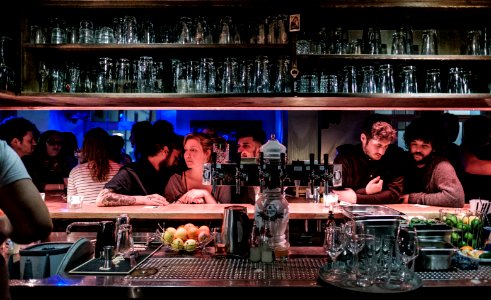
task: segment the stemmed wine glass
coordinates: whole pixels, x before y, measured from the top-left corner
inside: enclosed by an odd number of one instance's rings
[[[409,282],[412,278],[413,275],[410,267],[410,263],[416,259],[419,253],[419,249],[418,240],[416,232],[410,232],[404,229],[400,229],[399,231],[397,240],[398,252],[403,265],[400,274],[400,278],[403,284]]]
[[[10,67],[6,65],[5,61],[5,57],[6,45],[8,41],[13,40],[9,37],[5,36],[1,36],[0,39],[0,91],[15,91],[15,75],[14,70]]]
[[[358,254],[363,248],[365,244],[365,240],[366,234],[354,234],[347,237],[347,248],[353,255],[352,277],[356,282],[358,270]]]
[[[332,267],[330,271],[327,276],[328,281],[338,281],[342,279],[342,273],[337,266],[336,261],[338,257],[344,250],[346,246],[346,235],[341,227],[327,227],[325,231],[325,238],[323,246],[326,252],[332,261]]]

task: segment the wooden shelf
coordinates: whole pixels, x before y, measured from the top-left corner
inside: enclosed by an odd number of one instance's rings
[[[42,110],[78,110],[153,109],[198,110],[373,110],[443,110],[447,109],[458,110],[491,110],[491,94],[371,94],[306,94],[293,96],[291,95],[271,94],[254,95],[248,94],[218,94],[212,96],[208,94],[197,95],[171,94],[121,94],[117,93],[103,94],[53,94],[25,93],[21,95],[0,94],[0,109],[7,110],[29,109]]]

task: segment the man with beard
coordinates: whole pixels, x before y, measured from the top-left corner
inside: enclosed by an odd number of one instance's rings
[[[238,130],[236,135],[237,141],[237,151],[242,158],[259,158],[260,147],[266,142],[266,135],[264,131],[260,128],[244,128],[239,130]]]
[[[140,205],[157,205],[164,206],[170,204],[163,195],[165,187],[170,175],[165,171],[169,155],[172,151],[172,142],[155,128],[151,127],[140,143],[139,149],[141,156],[140,160],[124,165],[110,181],[106,183],[96,200],[97,206],[117,206]]]
[[[26,119],[21,117],[11,117],[4,120],[0,125],[0,139],[5,140],[14,151],[21,157],[32,154],[37,144],[37,142],[40,133],[36,126],[33,123]]]
[[[337,154],[334,160],[334,164],[342,164],[342,177],[344,189],[334,191],[338,196],[339,200],[352,203],[363,204],[391,204],[399,202],[403,186],[403,170],[400,163],[403,159],[404,150],[392,143],[396,140],[396,130],[391,126],[389,117],[379,114],[371,114],[363,121],[360,137],[361,143],[355,145],[349,144],[338,146],[336,149]]]
[[[407,127],[404,136],[404,140],[408,150],[409,159],[404,181],[404,203],[419,204],[435,206],[456,207],[463,207],[465,202],[465,197],[463,188],[454,168],[450,162],[440,154],[444,141],[445,136],[443,127],[438,118],[431,118],[426,117],[417,119],[411,122]]]

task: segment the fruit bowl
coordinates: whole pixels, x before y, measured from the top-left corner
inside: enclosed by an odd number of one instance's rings
[[[183,243],[183,248],[178,248],[175,246],[164,241],[162,242],[163,246],[164,249],[173,251],[177,253],[178,252],[184,252],[193,253],[197,250],[202,250],[209,244],[213,241],[213,237],[209,236],[207,239],[200,242],[194,241],[196,242],[195,246],[186,246],[186,242]]]
[[[482,247],[482,237],[481,239],[483,224],[481,212],[467,209],[462,209],[454,208],[452,209],[440,209],[440,221],[457,230],[451,233],[451,243],[456,247],[460,248],[465,246],[469,246],[475,249]]]
[[[161,241],[165,249],[168,249],[175,252],[183,251],[191,253],[197,250],[202,250],[213,240],[213,236],[210,233],[210,229],[205,225],[198,227],[191,223],[187,223],[176,228],[172,227],[167,227],[161,235]]]

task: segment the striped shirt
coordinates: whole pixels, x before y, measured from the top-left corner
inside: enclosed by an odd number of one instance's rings
[[[67,192],[67,196],[74,195],[84,195],[84,202],[95,202],[96,199],[99,193],[103,188],[106,183],[116,174],[121,167],[121,165],[115,162],[110,161],[110,169],[107,180],[102,182],[95,181],[91,178],[90,171],[88,167],[88,163],[80,164],[73,168],[69,174]]]

